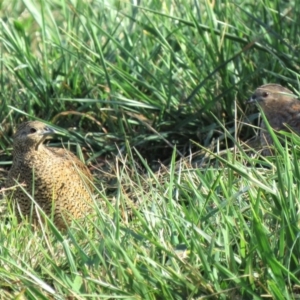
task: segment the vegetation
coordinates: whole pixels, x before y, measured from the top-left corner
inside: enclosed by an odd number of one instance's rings
[[[298,165],[300,138],[291,135],[286,143],[281,144],[273,133],[277,154],[273,157],[263,157],[242,143],[257,133],[257,110],[247,107],[245,101],[256,87],[268,82],[275,82],[299,91],[299,1],[207,1],[176,0],[122,1],[89,0],[67,1],[2,0],[1,4],[0,143],[0,163],[3,183],[11,161],[11,137],[16,125],[27,119],[40,119],[52,125],[61,133],[53,143],[69,147],[85,159],[95,174],[95,217],[74,224],[67,233],[61,233],[51,224],[35,231],[26,221],[18,225],[6,201],[2,201],[3,210],[0,232],[0,294],[3,299],[206,299],[260,299],[267,296],[276,299],[293,299],[299,296],[299,215],[300,171]]]

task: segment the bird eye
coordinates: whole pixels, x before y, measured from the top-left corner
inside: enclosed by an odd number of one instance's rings
[[[35,128],[31,128],[30,131],[30,133],[35,133],[37,130]]]
[[[264,98],[268,96],[270,94],[267,92],[263,92],[262,94],[262,98],[263,96]]]

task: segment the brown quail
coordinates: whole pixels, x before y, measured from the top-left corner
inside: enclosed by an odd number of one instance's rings
[[[9,198],[13,201],[15,211],[20,220],[20,213],[24,216],[32,216],[32,220],[35,224],[38,220],[37,211],[30,197],[32,196],[35,201],[40,207],[49,217],[53,215],[56,226],[61,229],[66,228],[66,221],[69,225],[71,218],[81,218],[88,214],[90,210],[92,201],[91,194],[93,190],[92,180],[92,176],[89,170],[74,154],[67,150],[62,148],[53,148],[45,146],[43,143],[49,136],[55,133],[53,129],[38,121],[30,121],[24,123],[19,126],[13,140],[13,163],[8,175],[6,183],[6,187],[18,186],[10,192]],[[19,186],[23,184],[23,189]]]
[[[289,127],[296,133],[300,134],[300,102],[294,94],[288,89],[278,84],[267,84],[261,86],[255,90],[254,94],[249,99],[248,103],[256,103],[260,106],[264,113],[270,125],[274,130],[279,131],[281,130],[288,131]],[[265,155],[271,155],[270,149],[266,146],[272,145],[272,139],[269,133],[267,132],[265,123],[262,120],[261,124],[260,141],[261,145],[264,149],[262,153]]]

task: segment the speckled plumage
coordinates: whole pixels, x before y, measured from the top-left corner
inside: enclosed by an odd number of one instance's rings
[[[288,89],[278,84],[266,84],[256,89],[254,93],[249,100],[248,103],[257,103],[262,109],[270,125],[274,130],[278,131],[283,130],[287,132],[289,127],[296,133],[300,134],[300,102],[294,94]],[[261,125],[260,139],[261,145],[266,150],[262,150],[264,155],[271,155],[270,149],[266,149],[266,147],[273,144],[272,139],[269,133],[267,132],[265,122],[262,120]]]
[[[13,163],[8,175],[6,183],[6,187],[12,187],[18,184],[24,184],[25,193],[19,185],[10,193],[9,197],[13,202],[18,217],[20,220],[20,212],[25,216],[30,216],[32,210],[32,219],[35,223],[37,219],[36,209],[32,208],[33,202],[26,193],[33,196],[36,202],[50,218],[53,213],[54,221],[58,228],[66,228],[65,219],[69,224],[71,218],[81,218],[88,214],[92,203],[91,193],[93,189],[92,180],[92,176],[89,170],[74,154],[67,150],[62,148],[51,148],[42,144],[48,136],[54,134],[54,130],[39,121],[32,121],[21,124],[18,128],[13,140]]]

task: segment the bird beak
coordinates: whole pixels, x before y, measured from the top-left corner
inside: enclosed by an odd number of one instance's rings
[[[55,130],[47,126],[46,125],[42,131],[41,129],[41,132],[39,134],[41,137],[40,141],[37,144],[35,148],[35,150],[38,150],[39,146],[50,136],[56,133]]]
[[[56,133],[56,131],[50,127],[46,126],[42,132],[39,134],[45,137],[52,135]]]
[[[252,104],[257,102],[257,101],[256,97],[251,96],[246,102],[246,104]]]

